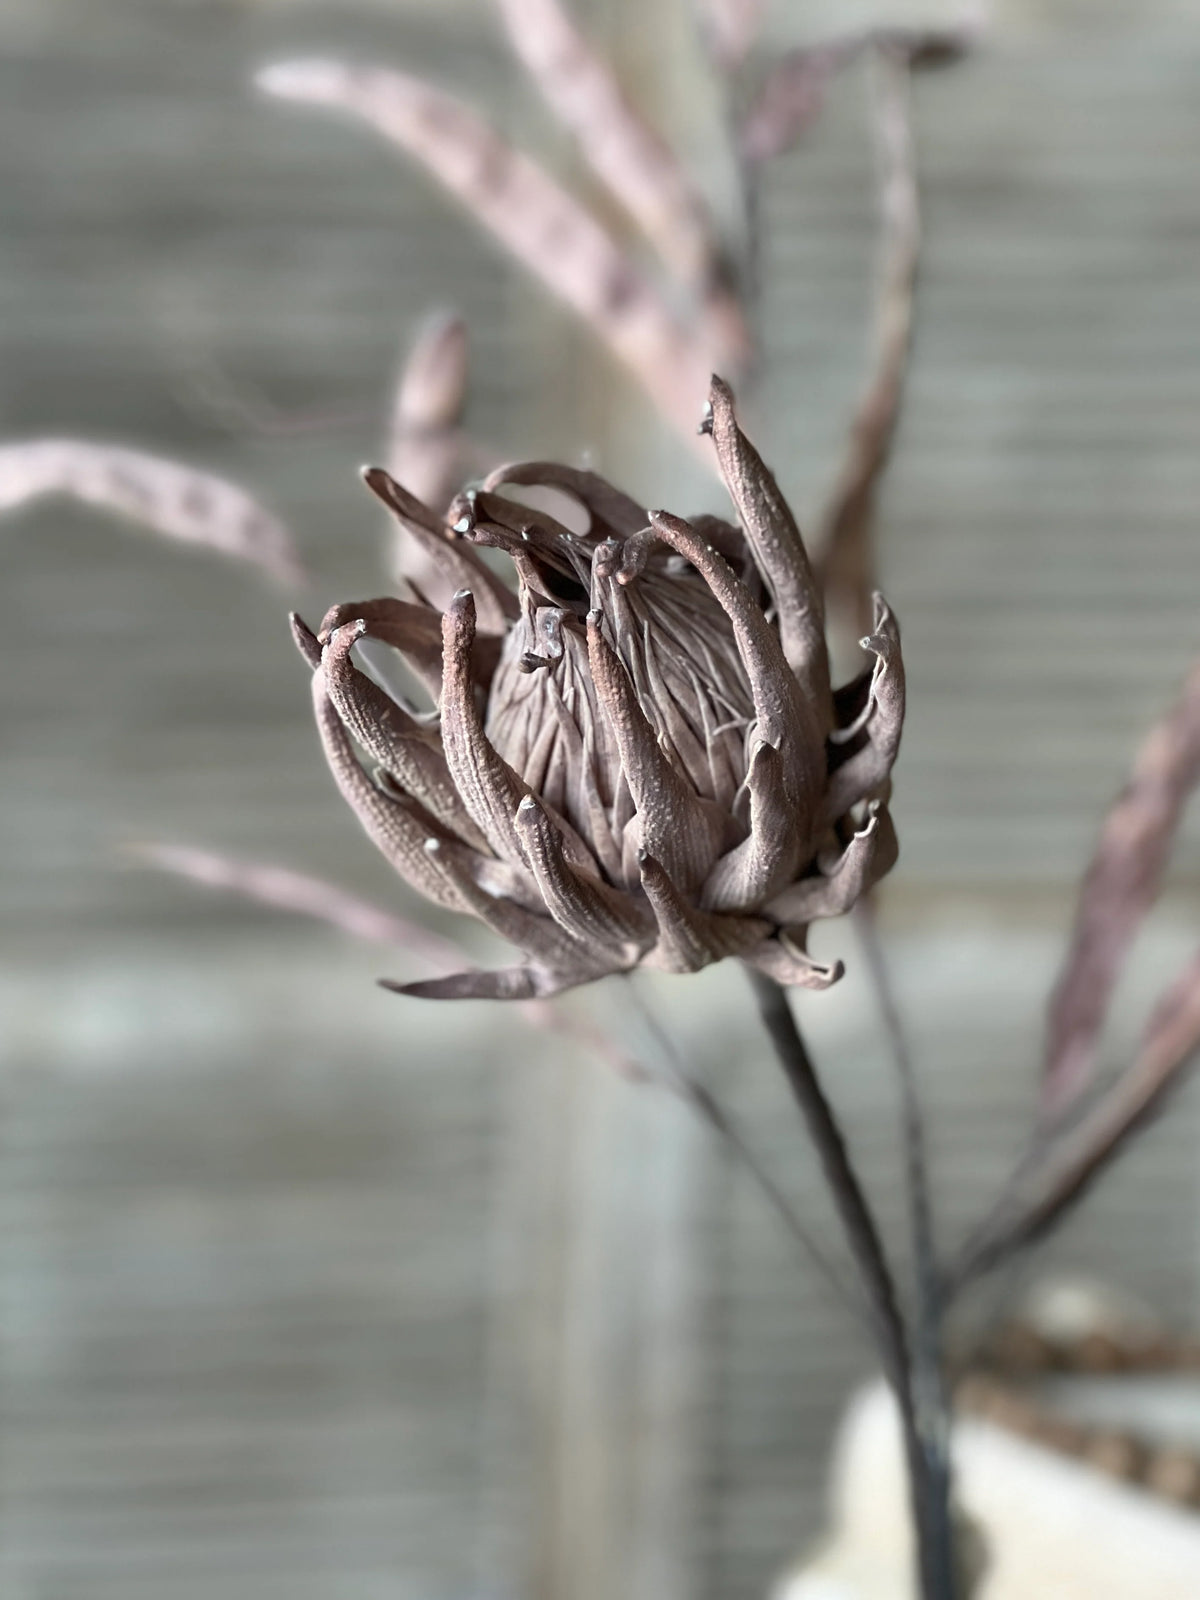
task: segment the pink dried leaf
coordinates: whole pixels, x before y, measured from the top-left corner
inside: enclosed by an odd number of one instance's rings
[[[903,398],[913,327],[914,299],[920,248],[920,216],[910,109],[910,69],[906,54],[880,48],[873,59],[872,104],[878,156],[881,241],[871,374],[855,413],[845,454],[817,528],[817,562],[828,604],[846,611],[860,633],[870,630],[876,577],[872,537],[878,485],[888,461]]]
[[[707,386],[708,356],[674,318],[666,304],[597,221],[530,158],[507,144],[488,124],[455,98],[401,72],[311,59],[272,65],[259,74],[259,86],[276,97],[334,108],[356,115],[425,166],[511,254],[584,319],[620,360],[628,366],[663,412],[690,438]]]
[[[291,535],[280,521],[237,486],[211,474],[132,449],[71,439],[47,438],[0,446],[0,512],[12,510],[45,495],[60,494],[120,515],[170,539],[202,545],[260,566],[278,581],[295,585],[305,580]]]
[[[749,351],[749,337],[741,309],[730,287],[711,214],[671,148],[629,102],[610,67],[596,52],[558,0],[497,0],[513,46],[553,111],[577,141],[587,163],[650,240],[669,270],[700,293],[713,356],[741,362]]]
[[[1168,855],[1185,803],[1200,778],[1200,664],[1193,665],[1177,702],[1146,738],[1136,758],[1131,777],[1109,813],[1082,886],[1069,952],[1051,1001],[1043,1073],[1043,1111],[1048,1117],[1058,1113],[1085,1088],[1094,1073],[1097,1042],[1125,958],[1142,920],[1157,896]]]

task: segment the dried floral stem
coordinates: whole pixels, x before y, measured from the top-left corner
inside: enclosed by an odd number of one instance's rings
[[[916,1271],[918,1319],[916,1347],[918,1369],[927,1376],[940,1368],[941,1285],[930,1193],[924,1115],[915,1069],[903,1029],[887,963],[879,937],[873,900],[867,895],[854,906],[852,914],[887,1035],[900,1087],[907,1195]]]
[[[772,980],[752,971],[748,972],[766,1030],[805,1122],[866,1295],[878,1354],[897,1403],[909,1476],[918,1547],[922,1600],[954,1600],[955,1584],[948,1483],[941,1440],[926,1438],[915,1400],[908,1335],[879,1231],[848,1154],[842,1132],[821,1087],[784,990]]]

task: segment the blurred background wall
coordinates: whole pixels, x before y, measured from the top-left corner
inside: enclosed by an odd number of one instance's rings
[[[423,1007],[374,988],[405,959],[127,867],[121,844],[163,838],[294,864],[421,916],[344,811],[319,760],[280,597],[243,572],[53,505],[5,525],[0,826],[5,837],[0,1305],[0,1593],[15,1600],[312,1600],[511,1595],[548,1600],[753,1596],[820,1528],[826,1451],[845,1394],[871,1361],[754,1192],[680,1109],[498,1007]],[[1139,737],[1200,645],[1200,192],[1200,7],[1188,0],[1007,0],[979,56],[916,87],[926,246],[909,402],[882,504],[883,574],[905,629],[911,709],[896,791],[903,860],[883,895],[884,926],[928,1098],[942,1235],[957,1236],[1001,1177],[1028,1122],[1044,1001],[1097,824]],[[381,527],[353,471],[375,454],[401,345],[430,305],[456,305],[471,327],[473,429],[505,455],[590,457],[650,500],[688,511],[713,494],[600,353],[417,174],[357,130],[256,100],[247,83],[263,58],[319,50],[397,61],[466,93],[573,178],[571,155],[509,60],[486,0],[0,0],[0,406],[5,434],[72,433],[137,443],[221,470],[263,494],[296,530],[316,577],[304,611],[380,589]],[[770,373],[755,429],[802,513],[828,485],[866,358],[876,210],[860,73],[848,74],[803,148],[773,168],[763,196]],[[1049,1253],[1142,1295],[1180,1326],[1197,1318],[1196,1097],[1186,1093]],[[689,1059],[737,1108],[789,1190],[826,1226],[812,1169],[753,1029],[740,976],[724,969],[650,988]],[[832,929],[818,943],[852,960],[844,984],[799,1006],[892,1236],[902,1240],[896,1104],[878,1020],[845,932]],[[724,204],[718,124],[683,0],[596,0],[576,6]],[[1117,1063],[1155,989],[1193,943],[1200,899],[1200,833],[1193,824],[1117,1003],[1109,1058]],[[771,36],[791,42],[858,19],[951,16],[951,7],[778,5]],[[616,1025],[630,1049],[649,1048],[617,986],[569,1002]]]

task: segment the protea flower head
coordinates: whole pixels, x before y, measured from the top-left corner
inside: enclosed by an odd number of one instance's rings
[[[316,717],[331,772],[368,833],[405,881],[445,908],[474,915],[525,952],[522,964],[393,987],[429,997],[537,998],[634,966],[685,973],[734,955],[783,984],[825,988],[842,974],[806,953],[808,925],[843,912],[895,862],[897,847],[885,805],[904,714],[904,682],[897,623],[877,595],[871,669],[832,693],[821,600],[797,526],[769,471],[738,425],[728,387],[714,378],[704,422],[739,522],[648,511],[595,474],[541,461],[504,467],[456,499],[442,520],[378,468],[364,475],[420,546],[422,579],[403,596],[334,607],[315,635],[296,619],[296,638],[312,667]],[[391,696],[356,664],[354,646],[367,637],[397,648],[437,704],[425,714]],[[578,504],[580,532],[510,496],[529,484],[553,488]],[[504,551],[516,572],[514,591],[476,553],[480,545]]]

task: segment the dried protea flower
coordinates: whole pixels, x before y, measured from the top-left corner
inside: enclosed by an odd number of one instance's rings
[[[366,479],[433,560],[436,588],[333,608],[316,636],[297,621],[297,639],[314,669],[315,712],[332,773],[369,834],[408,883],[444,907],[473,914],[525,951],[522,965],[397,986],[424,997],[540,997],[637,965],[683,973],[735,955],[781,983],[825,988],[842,974],[806,954],[808,924],[843,912],[895,862],[896,844],[885,803],[904,716],[904,682],[898,630],[887,604],[876,598],[872,669],[831,693],[821,602],[797,526],[768,469],[738,426],[729,389],[715,378],[704,423],[741,524],[648,511],[594,474],[542,462],[503,467],[452,503],[446,525],[384,472],[370,468]],[[402,704],[355,664],[354,645],[367,637],[397,648],[437,702],[432,714]],[[576,501],[580,532],[500,491],[535,484]],[[477,554],[476,545],[505,551],[516,571],[514,593]]]

